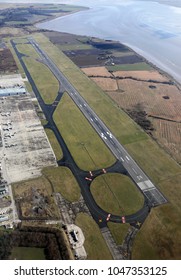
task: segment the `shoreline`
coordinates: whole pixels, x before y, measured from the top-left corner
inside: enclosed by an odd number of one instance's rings
[[[145,57],[148,55],[143,55],[144,51],[139,49],[138,48],[126,43],[123,43],[119,42],[129,48],[131,50],[138,55],[142,57],[145,61],[146,62],[151,66],[154,68],[163,75],[164,75],[174,82],[174,84],[178,86],[180,90],[181,88],[181,81],[178,81],[173,75],[169,73],[165,70],[161,68],[161,67],[157,65],[153,62],[147,58]],[[136,49],[138,50],[134,50],[134,48]],[[154,56],[153,59],[154,61]],[[140,50],[140,54],[139,52]]]
[[[110,40],[110,41],[119,43],[124,46],[128,48],[131,52],[135,53],[136,55],[141,57],[143,60],[145,62],[157,71],[162,75],[166,76],[169,79],[177,86],[177,88],[181,90],[181,82],[180,82],[165,70],[161,68],[157,65],[151,61],[146,58],[146,54],[144,57],[144,54],[140,53],[133,48],[135,47],[130,45],[130,44],[124,42],[114,40]],[[74,36],[78,36],[94,38],[100,40],[105,41],[107,40],[99,37],[90,36],[86,35],[81,35],[70,33],[59,31],[54,30],[50,29],[42,28],[41,29],[37,27],[35,28],[38,28],[38,32],[42,33],[47,32],[57,32],[60,34],[68,34]],[[140,50],[140,52],[145,52],[141,50]],[[81,68],[80,66],[79,68]]]
[[[109,10],[100,13],[100,6],[95,11],[95,21],[94,18],[94,10],[89,6],[87,9],[89,13],[76,12],[74,16],[66,17],[70,15],[61,16],[61,18],[57,17],[54,21],[50,20],[46,21],[42,24],[36,24],[36,27],[42,29],[49,31],[54,31],[66,33],[79,36],[86,36],[98,38],[104,40],[110,39],[112,41],[116,41],[130,48],[134,52],[142,57],[150,64],[160,72],[161,72],[168,76],[181,86],[180,68],[181,60],[177,59],[179,52],[178,44],[180,43],[180,38],[176,41],[172,40],[167,42],[161,41],[164,37],[159,38],[160,34],[164,34],[164,30],[159,32],[159,27],[156,28],[153,23],[153,29],[149,28],[144,30],[139,28],[139,24],[143,22],[139,19],[134,26],[134,19],[129,25],[124,28],[124,24],[128,23],[127,17],[131,13],[126,14],[126,20],[124,20],[118,26],[116,20],[108,26],[108,30],[105,29],[106,23],[109,23],[110,17]],[[110,12],[115,13],[115,18],[118,18],[124,10],[117,10],[112,9]],[[166,37],[169,33],[166,25],[165,31]],[[100,24],[100,28],[97,29],[98,24],[102,22],[101,18],[105,24]],[[135,34],[136,30],[138,30],[138,36],[131,36]]]

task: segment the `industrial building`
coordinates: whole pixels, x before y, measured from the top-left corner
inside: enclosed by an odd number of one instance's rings
[[[7,96],[11,96],[24,94],[26,93],[26,89],[23,87],[10,87],[8,88],[0,88],[0,97]]]

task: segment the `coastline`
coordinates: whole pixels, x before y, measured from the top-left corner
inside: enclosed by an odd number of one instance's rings
[[[140,55],[145,61],[146,62],[162,74],[167,77],[174,82],[174,84],[181,88],[181,76],[180,78],[180,82],[175,76],[174,78],[174,73],[170,73],[166,70],[164,65],[162,66],[159,65],[159,63],[157,64],[156,65],[155,58],[153,57],[150,59],[146,57],[149,57],[149,54],[146,54],[144,51],[137,48],[129,44],[120,42],[122,44],[127,47],[131,50],[138,55]]]
[[[105,6],[101,8],[100,6],[93,9],[91,7],[85,12],[77,12],[73,15],[66,15],[53,21],[45,21],[44,24],[37,24],[36,27],[48,30],[83,36],[96,37],[105,40],[109,39],[113,41],[117,41],[132,49],[136,53],[142,56],[148,62],[155,67],[170,76],[175,81],[181,85],[180,68],[181,70],[181,60],[179,57],[181,39],[179,33],[180,29],[174,29],[177,19],[173,19],[174,11],[172,14],[170,31],[168,23],[165,25],[163,20],[157,20],[157,15],[154,16],[153,13],[156,7],[151,5],[152,10],[148,13],[149,17],[148,21],[143,27],[143,23],[146,15],[142,14],[148,6],[145,4],[143,8],[140,4],[133,7],[133,12],[127,12],[127,9],[114,6],[110,8]],[[163,19],[171,10],[164,7],[164,12],[159,16]],[[153,14],[153,23],[148,23],[152,16]],[[121,16],[123,16],[123,20],[119,21]],[[110,19],[113,14],[114,16],[113,20]],[[137,14],[137,7],[140,9]],[[132,16],[131,20],[129,21],[130,16]],[[143,16],[143,18],[138,18]]]
[[[133,46],[128,43],[123,42],[119,41],[109,40],[112,41],[117,42],[128,48],[129,50],[142,58],[144,62],[145,62],[151,66],[153,68],[163,75],[170,79],[180,90],[181,88],[181,81],[179,81],[172,75],[155,63],[147,58],[147,54],[142,50],[140,50],[134,46]],[[70,36],[72,35],[79,36],[78,34],[74,34],[60,31],[56,31],[44,28],[42,30],[44,30],[43,33],[46,29],[46,32],[56,32],[64,34],[69,34]],[[105,39],[98,37],[91,37],[93,38],[97,38],[95,39],[106,41]],[[40,30],[39,32],[41,32],[41,29],[37,27],[37,23],[35,26]],[[89,35],[80,35],[83,36],[87,36]],[[57,19],[60,18],[59,16]],[[64,16],[69,16],[67,15],[66,15]],[[44,22],[49,22],[47,21],[46,21]],[[76,13],[75,11],[74,13]],[[63,15],[62,17],[64,17]],[[89,36],[90,37],[92,36]],[[154,58],[153,59],[154,61]]]

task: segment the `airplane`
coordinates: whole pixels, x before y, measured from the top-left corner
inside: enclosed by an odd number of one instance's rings
[[[107,214],[109,215],[107,216],[106,221],[109,221],[111,216],[111,214]]]
[[[126,221],[125,216],[123,216],[121,217],[122,221],[123,224],[127,222]]]

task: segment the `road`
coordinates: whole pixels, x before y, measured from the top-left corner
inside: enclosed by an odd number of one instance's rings
[[[167,203],[167,200],[154,184],[152,183],[150,179],[138,165],[129,154],[125,149],[118,141],[114,135],[113,135],[109,129],[104,123],[92,109],[85,100],[68,80],[49,57],[46,52],[42,50],[38,44],[33,38],[29,38],[29,41],[38,53],[40,56],[44,64],[46,64],[51,71],[63,86],[69,95],[93,127],[102,139],[106,145],[111,151],[118,160],[122,162],[123,165],[129,174],[130,176],[137,186],[146,197],[148,199],[150,206],[155,206]]]

